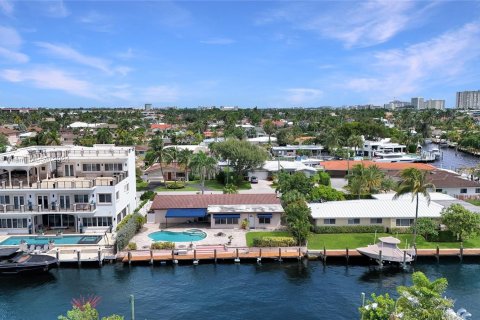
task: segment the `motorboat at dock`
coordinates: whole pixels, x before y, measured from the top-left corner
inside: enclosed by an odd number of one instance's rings
[[[402,241],[394,237],[389,236],[387,237],[380,237],[378,243],[364,247],[356,248],[359,253],[376,261],[381,265],[385,262],[391,262],[403,264],[408,263],[413,261],[415,257],[414,251],[405,251],[398,248],[398,244]]]
[[[25,253],[27,252],[22,251],[17,247],[10,248],[0,248],[0,274],[14,274],[40,272],[45,272],[49,270],[57,264],[57,260],[55,257],[45,254]]]

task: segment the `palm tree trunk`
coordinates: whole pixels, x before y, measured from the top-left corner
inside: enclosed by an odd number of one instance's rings
[[[412,242],[414,246],[416,245],[417,229],[418,212],[419,208],[419,196],[417,193],[416,198],[416,211],[414,223],[413,238],[413,242]]]
[[[201,182],[201,186],[202,196],[204,193],[204,189],[205,189],[204,187],[206,171],[205,173],[205,167],[202,168]]]

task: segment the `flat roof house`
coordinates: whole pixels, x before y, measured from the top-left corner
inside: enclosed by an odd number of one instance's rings
[[[202,222],[209,223],[211,228],[240,228],[242,221],[247,220],[251,229],[259,228],[264,229],[275,229],[280,226],[283,209],[280,203],[280,199],[274,194],[199,194],[195,195],[157,195],[155,198],[151,207],[152,213],[147,216],[150,223],[158,223],[162,226],[168,227],[177,224],[182,224],[190,222]]]
[[[415,217],[416,201],[412,201],[411,195],[404,196],[396,200],[393,200],[394,193],[374,195],[377,199],[360,200],[338,201],[319,203],[308,203],[316,226],[335,226],[358,225],[378,225],[387,228],[410,227],[413,223]],[[431,201],[429,206],[425,198],[420,197],[419,206],[419,217],[440,218],[442,209],[454,203],[458,203],[463,205],[472,211],[480,212],[480,208],[472,208],[474,206],[445,194],[439,193],[431,193]]]

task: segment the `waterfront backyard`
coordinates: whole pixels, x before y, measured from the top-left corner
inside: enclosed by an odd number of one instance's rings
[[[317,234],[311,233],[308,239],[308,249],[317,250],[323,249],[324,247],[328,250],[341,249],[347,248],[352,249],[365,246],[369,244],[373,244],[378,237],[393,236],[401,240],[398,248],[405,248],[406,244],[410,245],[412,241],[412,234],[364,233],[348,233],[326,234]],[[422,249],[435,249],[437,246],[441,249],[455,249],[460,248],[462,242],[454,241],[437,241],[439,242],[428,241],[419,234],[417,237],[417,248]],[[246,241],[248,246],[253,246],[253,238],[270,237],[286,237],[290,236],[289,232],[283,231],[282,232],[276,231],[269,232],[255,231],[246,233]],[[480,248],[480,236],[475,236],[463,242],[464,248]],[[445,237],[443,240],[452,240]]]

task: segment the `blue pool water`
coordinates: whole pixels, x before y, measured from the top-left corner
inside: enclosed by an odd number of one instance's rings
[[[51,241],[58,245],[67,244],[95,244],[99,242],[102,237],[98,236],[73,235],[71,236],[12,236],[6,239],[0,243],[0,245],[19,245],[23,240],[29,245],[43,245],[47,244]]]
[[[206,238],[206,233],[200,230],[194,229],[182,232],[164,231],[159,231],[149,234],[149,237],[154,241],[182,242],[187,242],[198,241]]]

